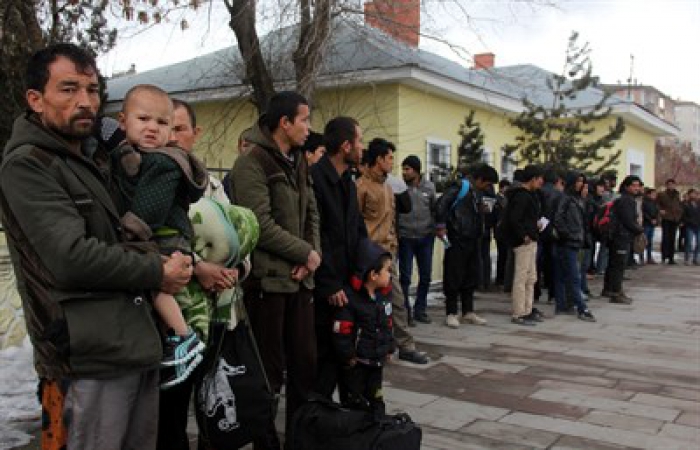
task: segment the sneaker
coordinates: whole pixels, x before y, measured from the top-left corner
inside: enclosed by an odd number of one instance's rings
[[[545,314],[541,312],[538,308],[532,308],[531,314],[532,314],[536,316],[540,319],[542,319],[546,318]]]
[[[535,326],[536,322],[530,319],[529,316],[522,316],[520,317],[512,317],[511,320],[512,323],[525,326]]]
[[[175,366],[186,363],[202,353],[206,346],[199,340],[195,332],[190,329],[188,334],[184,336],[174,335],[167,336],[164,343],[164,356],[161,365],[166,367],[171,366]]]
[[[596,320],[592,313],[591,314],[590,310],[587,309],[583,311],[578,313],[578,319],[589,322],[596,322]]]
[[[160,371],[161,379],[160,389],[165,390],[183,382],[190,376],[203,359],[202,355],[198,353],[189,362],[165,367]]]
[[[401,351],[400,349],[398,359],[416,364],[428,364],[429,360],[428,356],[424,353],[413,350],[409,350]]]
[[[432,321],[429,316],[425,313],[421,313],[416,313],[414,316],[414,320],[421,323],[428,324],[432,323]]]
[[[487,321],[474,313],[475,312],[469,312],[471,313],[464,314],[461,318],[461,322],[463,323],[477,325],[483,325],[487,324]]]
[[[460,324],[459,319],[458,321],[457,315],[453,314],[448,314],[446,318],[445,325],[451,328],[459,328]]]

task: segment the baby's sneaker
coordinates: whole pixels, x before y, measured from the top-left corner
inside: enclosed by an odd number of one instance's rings
[[[190,329],[186,336],[172,335],[167,336],[164,343],[164,356],[161,365],[166,367],[180,365],[192,360],[203,352],[205,345],[199,339],[194,331]]]
[[[165,390],[183,382],[190,376],[198,365],[199,365],[203,358],[202,354],[195,354],[193,358],[188,362],[175,365],[163,367],[160,372],[161,380],[160,389]]]

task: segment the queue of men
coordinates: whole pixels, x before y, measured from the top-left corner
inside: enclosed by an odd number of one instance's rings
[[[112,199],[109,150],[93,140],[100,103],[97,65],[90,55],[73,45],[61,44],[40,51],[28,62],[27,113],[17,119],[0,165],[0,208],[35,355],[45,422],[41,448],[170,449],[189,448],[186,430],[193,381],[162,393],[159,412],[158,366],[161,354],[159,333],[147,300],[152,290],[175,294],[194,276],[208,292],[223,291],[240,282],[265,371],[273,392],[286,394],[286,427],[312,392],[330,398],[337,389],[343,397],[342,365],[333,346],[334,312],[348,304],[347,286],[360,269],[358,251],[367,238],[391,256],[392,287],[390,294],[393,333],[399,360],[425,365],[430,359],[418,350],[409,327],[432,322],[427,306],[436,236],[444,245],[445,326],[486,325],[474,307],[475,292],[491,275],[484,275],[483,250],[494,228],[499,247],[496,282],[511,285],[514,324],[534,325],[544,317],[533,305],[543,287],[556,302],[556,314],[574,314],[583,321],[596,321],[588,305],[578,256],[597,239],[608,252],[604,293],[614,303],[629,303],[621,283],[633,242],[644,230],[635,199],[642,187],[639,177],[626,176],[611,209],[614,223],[605,236],[592,237],[592,216],[586,177],[579,173],[561,174],[531,165],[520,171],[511,185],[501,181],[499,197],[492,192],[499,179],[496,170],[485,164],[469,168],[440,196],[422,171],[421,159],[411,154],[400,163],[404,186],[389,177],[394,168],[395,144],[377,137],[364,149],[362,126],[353,118],[340,116],[328,121],[321,136],[309,141],[311,109],[305,98],[293,91],[276,94],[259,120],[242,135],[237,160],[223,183],[211,177],[207,197],[234,203],[253,210],[260,227],[260,239],[248,263],[232,270],[176,252],[166,257],[149,251],[126,251],[122,241],[120,206]],[[173,101],[171,142],[190,153],[200,133],[193,109],[185,102]],[[254,443],[255,449],[278,449],[282,447],[273,421]],[[419,268],[415,302],[409,301],[414,260]],[[688,215],[697,218],[697,196],[693,199]],[[661,206],[660,216],[671,221],[670,209]],[[589,252],[584,259],[592,261],[596,252]]]

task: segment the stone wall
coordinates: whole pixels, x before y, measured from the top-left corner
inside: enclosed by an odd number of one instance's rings
[[[7,248],[4,244],[4,235],[1,243],[0,241],[0,349],[21,344],[26,334],[26,330],[21,302],[19,295],[16,288],[16,282],[14,272],[11,265]]]

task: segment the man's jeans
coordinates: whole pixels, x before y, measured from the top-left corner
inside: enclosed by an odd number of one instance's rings
[[[425,314],[427,306],[427,296],[431,280],[433,251],[435,239],[433,234],[420,238],[400,238],[398,253],[400,277],[400,282],[404,295],[406,306],[409,316]],[[413,268],[413,262],[414,256],[417,262],[419,274],[419,282],[417,287],[416,300],[413,313],[411,310],[409,299],[409,290]]]
[[[700,227],[696,226],[696,227],[686,225],[685,253],[685,262],[690,262],[691,249],[693,254],[692,262],[696,263],[700,262]],[[690,248],[694,242],[694,249]]]
[[[644,225],[644,233],[647,241],[646,250],[646,260],[648,263],[651,259],[652,261],[653,241],[655,229],[655,226],[651,225]]]
[[[556,306],[556,311],[563,311],[567,309],[567,293],[580,313],[588,309],[582,299],[581,292],[580,267],[579,268],[578,257],[579,249],[556,245],[554,247],[556,265],[555,266],[554,275]]]
[[[609,258],[609,249],[607,244],[599,240],[598,253],[596,264],[596,268],[597,274],[602,275],[605,273],[608,266]]]

